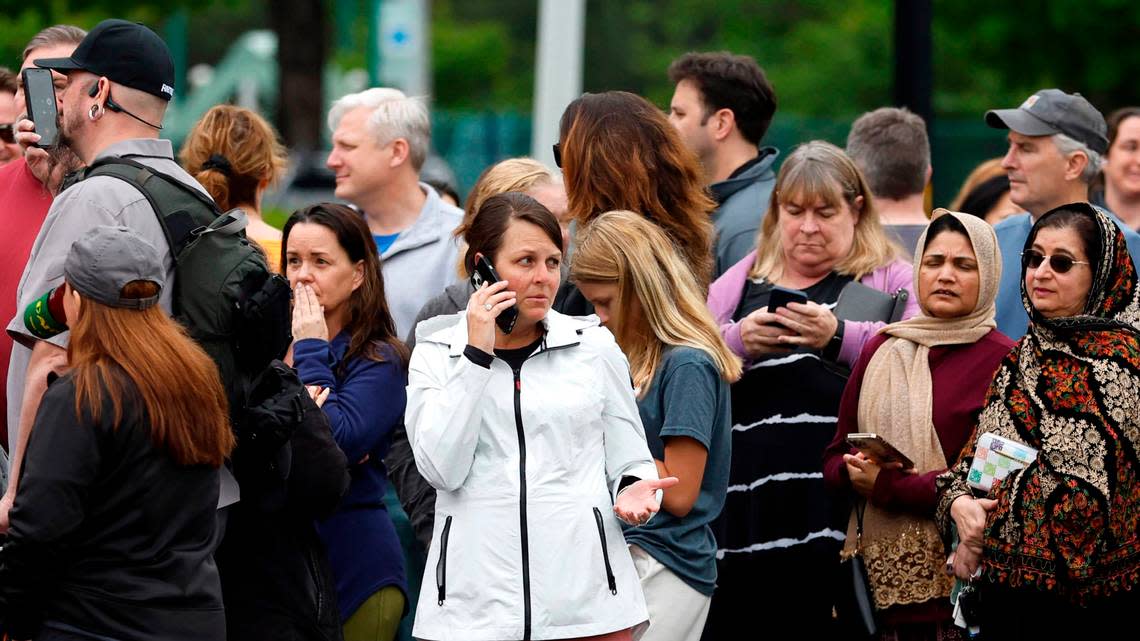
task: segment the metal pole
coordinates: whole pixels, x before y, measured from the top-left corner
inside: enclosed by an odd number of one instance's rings
[[[894,33],[895,53],[895,65],[894,84],[896,105],[905,107],[926,119],[928,126],[933,117],[932,104],[932,0],[896,0]]]
[[[559,119],[567,104],[581,95],[585,13],[585,0],[539,0],[538,28],[531,156],[553,167],[552,144],[558,141]]]

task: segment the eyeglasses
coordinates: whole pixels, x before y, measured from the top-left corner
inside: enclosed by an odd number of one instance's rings
[[[0,124],[0,141],[10,144],[14,144],[16,142],[15,137],[15,123],[8,123],[6,124]]]
[[[1086,261],[1077,261],[1068,256],[1057,254],[1051,255],[1047,255],[1035,250],[1026,250],[1021,253],[1023,266],[1032,269],[1037,269],[1047,260],[1050,267],[1055,273],[1062,274],[1069,272],[1074,265],[1091,265]]]
[[[558,168],[562,168],[562,160],[560,147],[560,143],[554,143],[552,147],[553,156],[555,164]]]

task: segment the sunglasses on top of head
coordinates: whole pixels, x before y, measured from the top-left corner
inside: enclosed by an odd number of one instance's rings
[[[1055,273],[1062,274],[1069,272],[1074,265],[1091,265],[1086,261],[1078,261],[1068,256],[1060,254],[1046,255],[1036,250],[1029,249],[1022,252],[1021,254],[1023,266],[1033,269],[1038,269],[1044,262],[1048,261],[1050,267]]]

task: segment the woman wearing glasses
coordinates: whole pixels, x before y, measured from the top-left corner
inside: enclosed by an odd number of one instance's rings
[[[980,576],[972,580],[981,597],[978,618],[986,638],[1098,638],[1107,634],[1108,627],[1129,617],[1140,604],[1140,296],[1136,272],[1122,233],[1107,216],[1085,203],[1073,203],[1045,213],[1032,228],[1022,255],[1022,298],[1031,321],[1026,335],[1003,361],[992,383],[976,430],[958,464],[938,479],[940,495],[936,518],[946,535],[955,524],[960,541],[953,558],[953,572],[968,581],[980,566]],[[991,432],[1039,450],[1034,461],[1003,479],[983,498],[976,498],[966,480],[975,452],[976,435]]]

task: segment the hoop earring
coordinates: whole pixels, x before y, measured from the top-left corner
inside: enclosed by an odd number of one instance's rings
[[[89,111],[89,120],[95,121],[99,119],[102,115],[101,111],[100,106],[96,104],[97,105],[92,105]]]

